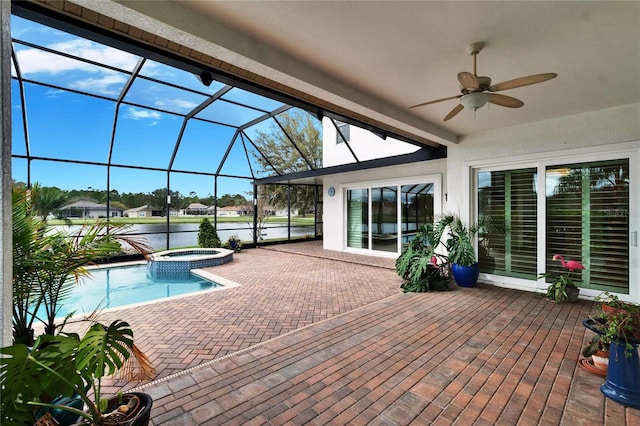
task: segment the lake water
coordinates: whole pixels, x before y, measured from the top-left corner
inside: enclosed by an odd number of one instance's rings
[[[199,227],[199,223],[170,223],[169,248],[197,246],[197,238]],[[158,223],[156,224],[132,224],[132,232],[143,234],[146,239],[149,243],[156,251],[167,249],[166,223]],[[231,235],[236,235],[243,241],[252,241],[252,234],[250,225],[240,222],[233,223],[218,223],[217,228],[217,232],[219,237],[222,242],[226,242]],[[262,239],[265,241],[273,239],[286,239],[288,235],[288,229],[286,225],[276,224],[267,224],[263,226]],[[291,238],[299,238],[308,235],[314,236],[314,225],[308,226],[299,226],[291,227]],[[63,229],[70,233],[78,229],[78,225],[71,226],[56,226],[52,228]]]

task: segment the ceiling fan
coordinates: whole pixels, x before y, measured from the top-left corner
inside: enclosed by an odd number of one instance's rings
[[[444,121],[447,121],[452,118],[465,108],[471,109],[475,111],[483,106],[488,102],[497,105],[512,108],[520,108],[525,104],[521,101],[512,97],[495,93],[501,91],[521,87],[546,81],[557,77],[557,73],[545,73],[532,75],[518,78],[500,83],[492,86],[490,77],[478,76],[476,70],[476,56],[481,51],[484,46],[484,42],[477,42],[469,45],[466,50],[469,54],[473,56],[473,74],[468,72],[462,72],[458,73],[458,79],[461,85],[461,94],[454,96],[426,102],[415,105],[409,107],[410,109],[454,99],[459,99],[459,104],[455,107],[445,116]]]

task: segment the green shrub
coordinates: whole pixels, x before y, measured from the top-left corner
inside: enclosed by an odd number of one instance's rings
[[[216,229],[207,218],[203,218],[201,222],[199,227],[198,238],[198,245],[203,248],[213,248],[220,247],[221,243],[217,233]]]

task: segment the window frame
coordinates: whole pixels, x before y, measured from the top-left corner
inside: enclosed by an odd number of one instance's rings
[[[464,170],[468,175],[466,180],[470,193],[469,217],[474,221],[478,221],[478,172],[504,171],[528,168],[536,168],[538,177],[537,186],[537,267],[538,273],[544,273],[546,268],[546,228],[546,168],[565,164],[588,163],[610,160],[619,160],[628,159],[629,163],[629,269],[629,294],[620,293],[620,297],[625,300],[636,301],[640,300],[640,286],[635,284],[639,278],[639,263],[638,234],[640,194],[640,163],[640,140],[611,146],[603,146],[565,150],[561,154],[557,151],[515,156],[508,159],[503,158],[468,161],[464,163]],[[542,278],[536,281],[485,273],[481,273],[480,278],[494,285],[506,287],[542,291],[546,290],[547,285]],[[600,295],[603,291],[592,289],[581,289],[581,295],[592,297]]]
[[[419,183],[433,184],[434,216],[437,217],[442,214],[442,202],[443,194],[441,174],[432,174],[394,179],[390,179],[371,181],[356,182],[341,185],[340,189],[343,201],[342,205],[343,213],[343,231],[342,243],[343,251],[359,254],[375,255],[383,257],[391,257],[396,258],[400,253],[402,246],[401,242],[402,202],[401,191],[403,185]],[[369,213],[371,211],[372,205],[371,188],[395,186],[399,192],[396,201],[398,228],[398,248],[396,252],[389,252],[377,250],[373,250],[371,235],[369,231],[369,248],[365,249],[355,248],[348,246],[347,229],[348,203],[347,202],[347,190],[367,189],[369,195],[368,204]],[[370,214],[368,227],[371,231],[371,222],[372,218]]]

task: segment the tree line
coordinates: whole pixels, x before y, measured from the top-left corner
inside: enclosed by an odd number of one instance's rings
[[[192,203],[199,203],[209,206],[216,204],[216,197],[209,195],[205,197],[200,197],[193,191],[186,196],[177,191],[169,191],[165,188],[159,188],[147,193],[120,192],[114,189],[109,192],[109,202],[111,207],[125,210],[145,205],[164,210],[168,194],[171,196],[171,206],[178,209],[187,207]],[[65,190],[55,187],[48,187],[36,184],[32,186],[33,212],[42,217],[47,217],[51,214],[55,215],[63,207],[78,201],[90,201],[107,205],[107,191],[93,188]],[[238,194],[226,194],[217,198],[217,207],[250,205],[250,203],[245,196]],[[14,182],[15,187],[26,187],[23,182]]]

